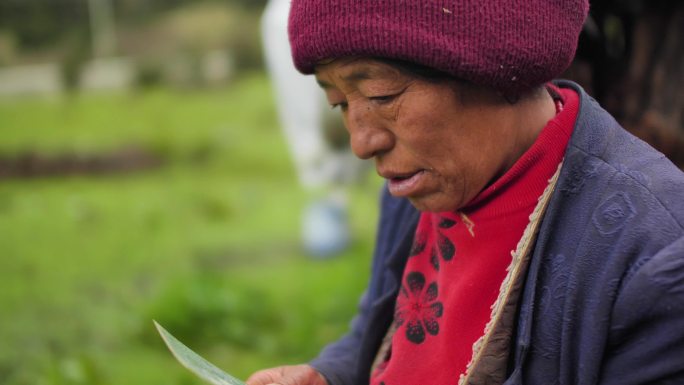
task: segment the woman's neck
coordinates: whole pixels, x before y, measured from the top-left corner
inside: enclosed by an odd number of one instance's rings
[[[501,174],[505,173],[533,144],[548,122],[554,118],[557,113],[557,109],[554,100],[547,90],[544,89],[540,92],[522,99],[515,103],[510,105],[507,113],[508,117],[502,121],[508,122],[512,140],[511,144],[510,158]]]

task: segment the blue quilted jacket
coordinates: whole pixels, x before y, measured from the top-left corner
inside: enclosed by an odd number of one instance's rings
[[[530,264],[519,308],[506,384],[544,385],[565,384],[684,384],[684,174],[661,154],[627,132],[576,84],[562,81],[557,85],[575,89],[580,95],[580,109],[558,182],[542,222]],[[326,348],[311,364],[325,376],[331,385],[368,384],[371,364],[392,320],[395,300],[419,215],[408,201],[391,197],[385,189],[381,199],[381,211],[371,279],[349,333]]]

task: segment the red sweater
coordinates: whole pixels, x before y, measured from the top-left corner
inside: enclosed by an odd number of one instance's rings
[[[541,132],[535,142],[507,172],[458,212],[422,213],[419,221],[411,254],[404,271],[402,287],[397,299],[395,314],[395,324],[398,328],[392,339],[391,351],[387,360],[376,369],[371,379],[371,385],[432,384],[440,385],[456,384],[472,357],[472,346],[483,334],[491,315],[491,307],[497,298],[514,250],[542,193],[561,161],[573,129],[578,109],[578,96],[573,90],[555,90],[561,93],[563,107]]]

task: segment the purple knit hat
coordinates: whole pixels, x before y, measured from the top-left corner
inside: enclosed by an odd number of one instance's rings
[[[307,0],[292,0],[289,24],[289,34],[295,66],[305,74],[313,73],[315,64],[322,60],[348,56],[379,57],[403,60],[427,66],[480,85],[489,86],[506,93],[515,93],[544,83],[558,76],[568,67],[575,53],[578,37],[589,8],[588,0]]]

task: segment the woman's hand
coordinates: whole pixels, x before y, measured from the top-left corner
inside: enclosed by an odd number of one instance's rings
[[[300,365],[284,366],[262,370],[252,374],[246,382],[249,385],[268,385],[272,384],[285,385],[329,385],[324,377],[309,365],[304,364]]]

